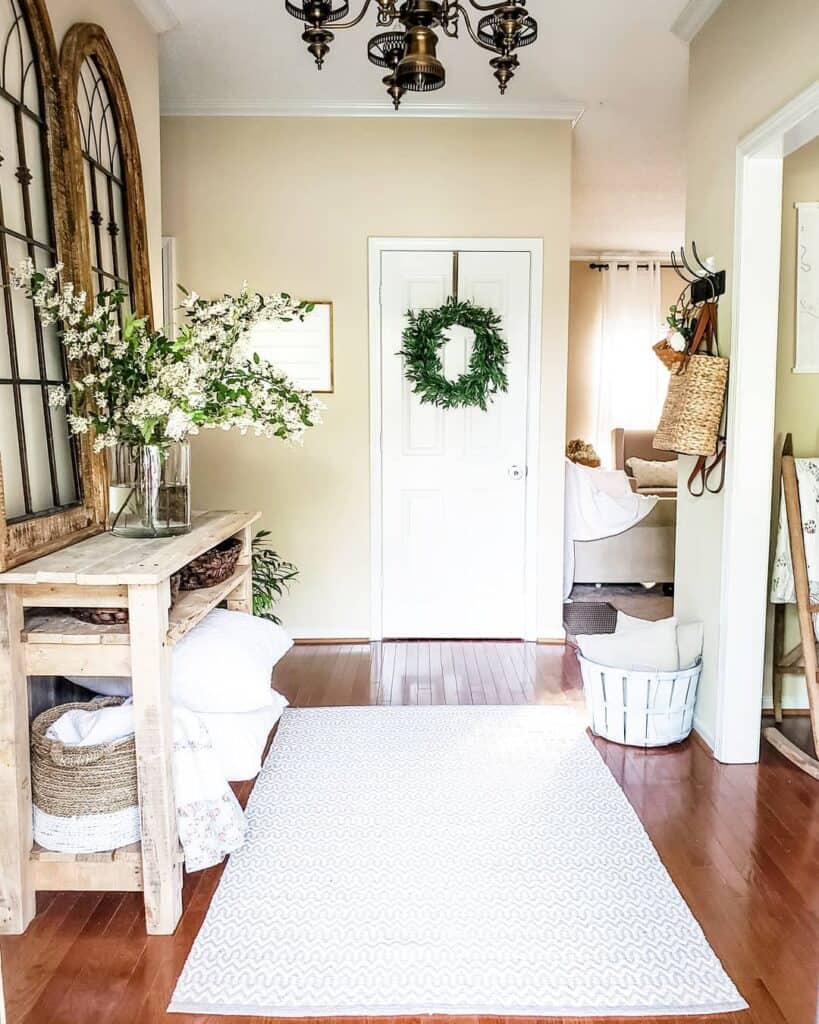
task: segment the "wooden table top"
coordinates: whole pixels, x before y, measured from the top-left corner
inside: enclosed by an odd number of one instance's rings
[[[222,511],[194,512],[191,532],[180,536],[142,539],[118,537],[107,531],[41,557],[0,574],[0,585],[49,584],[68,584],[94,586],[159,584],[195,557],[258,520],[261,512]]]

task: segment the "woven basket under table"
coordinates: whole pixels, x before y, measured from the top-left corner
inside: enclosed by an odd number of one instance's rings
[[[230,578],[235,572],[242,546],[242,542],[234,537],[222,542],[196,558],[180,570],[180,589],[186,591],[215,586]]]
[[[66,853],[88,853],[105,851],[136,842],[140,837],[135,741],[133,735],[113,742],[88,746],[67,746],[46,736],[48,728],[67,711],[79,709],[89,712],[121,704],[124,698],[108,697],[86,702],[67,703],[47,710],[36,717],[31,725],[31,757],[34,839],[43,848]]]

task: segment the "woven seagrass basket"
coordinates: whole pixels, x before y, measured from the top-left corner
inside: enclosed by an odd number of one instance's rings
[[[196,558],[181,569],[179,573],[181,590],[186,591],[214,586],[230,578],[235,572],[242,545],[238,539],[233,538],[224,541]]]
[[[86,702],[67,703],[47,710],[36,717],[31,725],[31,768],[34,811],[34,839],[43,848],[62,852],[85,853],[105,851],[135,842],[140,838],[135,742],[133,735],[117,741],[89,746],[69,746],[45,736],[49,727],[67,711],[78,709],[89,712],[123,703],[124,698],[108,697]]]
[[[671,373],[667,395],[653,445],[655,449],[699,456],[713,455],[716,450],[728,379],[728,358],[710,355],[693,354],[681,371]]]

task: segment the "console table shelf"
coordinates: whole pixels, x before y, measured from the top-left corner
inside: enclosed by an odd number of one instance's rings
[[[181,914],[182,858],[177,836],[171,763],[170,648],[222,601],[235,610],[252,611],[251,528],[259,513],[210,512],[195,514],[191,533],[171,538],[140,540],[101,534],[0,574],[0,835],[0,932],[21,933],[34,916],[36,890],[144,891],[147,931],[157,934],[172,934]],[[128,676],[132,678],[138,777],[143,843],[103,853],[66,855],[41,849],[33,843],[30,777],[27,680],[29,675]],[[243,541],[237,569],[229,580],[210,588],[182,593],[170,607],[170,576],[203,552],[233,536]],[[129,608],[129,624],[103,626],[82,622],[67,613],[73,607]]]

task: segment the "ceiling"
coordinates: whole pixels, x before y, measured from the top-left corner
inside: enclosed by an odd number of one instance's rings
[[[665,251],[682,242],[685,192],[684,128],[689,47],[670,30],[688,18],[683,34],[689,32],[693,8],[715,8],[715,0],[530,0],[529,8],[539,21],[540,39],[520,53],[522,66],[504,98],[499,96],[485,54],[467,39],[442,39],[438,52],[448,71],[447,87],[434,95],[405,97],[400,114],[393,114],[379,78],[383,73],[366,60],[366,40],[377,31],[373,12],[358,27],[338,33],[323,71],[318,74],[300,38],[300,25],[285,12],[282,0],[139,0],[160,12],[167,30],[161,39],[161,87],[163,111],[168,114],[379,114],[402,117],[433,113],[466,116],[526,117],[537,116],[581,117],[574,128],[573,211],[572,243],[574,251]]]

